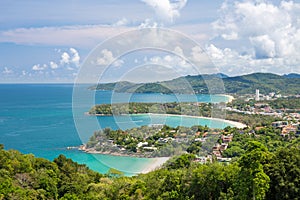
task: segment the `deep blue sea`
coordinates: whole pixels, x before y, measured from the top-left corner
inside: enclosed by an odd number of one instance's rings
[[[190,126],[197,124],[206,125],[219,128],[229,125],[223,123],[202,119],[196,119],[177,117],[151,116],[147,115],[121,116],[116,118],[111,116],[99,117],[88,116],[84,114],[90,108],[90,104],[85,104],[83,100],[76,104],[72,103],[73,84],[0,84],[0,143],[4,144],[5,149],[16,149],[24,153],[31,153],[37,156],[52,160],[60,154],[62,154],[80,163],[88,165],[92,169],[104,173],[111,167],[113,167],[125,172],[130,175],[139,172],[148,165],[151,159],[126,157],[120,157],[105,155],[97,155],[87,154],[77,150],[67,150],[66,147],[71,146],[78,146],[87,141],[94,131],[99,128],[110,127],[114,129],[120,128],[124,129],[143,125],[163,123],[173,126],[183,125]],[[186,101],[214,102],[225,101],[224,96],[197,95],[195,100],[195,95],[136,94],[120,93],[115,94],[110,91],[93,91],[87,90],[84,84],[81,88],[87,96],[91,96],[95,97],[94,103],[129,102],[163,102]],[[97,126],[94,125],[96,120]]]

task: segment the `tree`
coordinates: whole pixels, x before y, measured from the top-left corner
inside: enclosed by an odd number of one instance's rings
[[[192,160],[196,159],[195,158],[195,155],[191,154],[184,154],[180,156],[170,161],[169,160],[166,166],[169,169],[173,169],[188,168],[191,164]]]
[[[112,168],[110,168],[107,173],[109,177],[120,177],[124,175],[124,173],[116,169]]]
[[[282,148],[277,151],[271,162],[271,164],[266,166],[266,172],[270,178],[270,189],[267,195],[267,199],[273,200],[290,199],[298,199],[300,191],[300,151],[299,147],[293,146],[289,148]]]
[[[239,199],[247,199],[251,198],[261,200],[259,199],[264,199],[269,188],[269,184],[270,180],[269,176],[265,173],[263,167],[263,163],[267,161],[270,156],[270,154],[265,146],[260,143],[256,141],[249,141],[246,152],[239,160],[238,163],[239,167],[241,167],[240,175],[238,177],[236,188],[236,193]]]

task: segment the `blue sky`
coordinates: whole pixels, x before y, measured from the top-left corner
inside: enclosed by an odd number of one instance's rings
[[[74,81],[83,62],[95,46],[114,35],[143,27],[162,27],[178,31],[197,41],[220,72],[233,76],[255,72],[270,72],[279,74],[290,73],[300,73],[300,1],[279,1],[251,0],[230,1],[216,0],[212,1],[202,0],[102,0],[85,0],[47,1],[25,0],[1,0],[0,5],[1,10],[0,17],[0,82],[70,82]],[[149,60],[156,65],[164,65],[167,61],[171,65],[180,67],[182,61],[177,58],[157,52],[140,52],[118,59],[118,70],[114,69],[106,81],[113,81],[136,63]],[[103,55],[107,59],[114,56],[107,50]],[[188,69],[180,75],[193,74]],[[159,74],[159,69],[154,67],[152,71]],[[153,76],[162,81],[164,76]],[[138,77],[138,81],[142,81],[144,77]]]

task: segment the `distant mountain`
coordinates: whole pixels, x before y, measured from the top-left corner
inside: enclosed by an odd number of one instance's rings
[[[300,78],[300,74],[292,73],[288,74],[284,74],[283,77],[290,78]]]
[[[190,75],[173,79],[173,80],[151,83],[140,83],[122,82],[101,84],[95,85],[89,88],[95,90],[113,90],[117,92],[142,93],[190,93],[194,92],[196,93],[211,94],[222,93],[222,88],[225,87],[225,93],[248,94],[254,94],[256,89],[259,89],[261,93],[279,92],[283,94],[300,94],[300,75],[296,74],[282,75],[284,76],[268,73],[256,73],[232,77],[219,73],[221,74],[216,74]]]

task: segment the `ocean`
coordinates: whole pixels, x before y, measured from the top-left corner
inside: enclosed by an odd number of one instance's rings
[[[112,167],[131,175],[139,172],[147,166],[152,159],[128,157],[121,157],[96,154],[98,155],[87,154],[77,150],[67,150],[67,147],[80,145],[87,141],[88,139],[98,127],[104,128],[109,127],[113,129],[121,128],[123,129],[146,125],[160,123],[165,123],[171,126],[191,126],[195,124],[208,125],[219,128],[229,125],[219,122],[211,123],[211,121],[206,119],[196,119],[177,117],[152,116],[146,115],[124,116],[116,117],[110,116],[96,117],[83,114],[91,107],[83,103],[75,109],[74,115],[74,101],[72,104],[73,84],[0,84],[0,143],[4,144],[5,149],[16,149],[26,154],[31,153],[38,157],[42,157],[51,160],[62,154],[71,159],[79,163],[86,164],[89,168],[102,173],[106,173],[108,169]],[[93,91],[87,90],[88,85],[83,85],[82,88],[88,94],[95,97],[95,104],[117,102],[165,102],[186,101],[195,101],[195,95],[180,95],[154,94],[142,94],[114,93],[110,91]],[[225,96],[196,95],[196,101],[205,102],[217,102],[224,101]],[[93,124],[97,120],[97,127]]]

